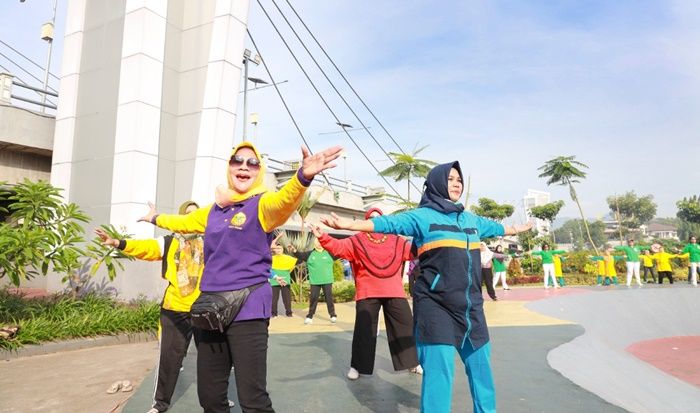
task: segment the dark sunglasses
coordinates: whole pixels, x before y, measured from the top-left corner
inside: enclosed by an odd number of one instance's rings
[[[247,159],[237,155],[233,155],[229,161],[229,165],[235,167],[240,167],[246,164],[248,168],[252,170],[256,170],[260,168],[260,161],[256,158],[247,158]]]

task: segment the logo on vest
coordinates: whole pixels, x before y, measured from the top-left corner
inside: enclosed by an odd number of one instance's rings
[[[231,222],[228,228],[232,228],[241,229],[242,227],[245,223],[247,219],[246,215],[242,212],[238,212],[231,218]]]

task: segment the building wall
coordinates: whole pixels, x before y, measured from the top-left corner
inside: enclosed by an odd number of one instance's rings
[[[26,178],[34,181],[41,180],[50,181],[51,161],[51,156],[42,155],[14,150],[4,147],[0,144],[0,182],[5,182],[10,184],[14,184],[20,182]]]
[[[22,108],[0,103],[0,182],[6,182],[12,184],[19,182],[26,178],[33,180],[49,180],[51,167],[51,152],[53,144],[53,131],[55,123],[53,117],[45,115]]]
[[[529,189],[523,199],[523,204],[527,214],[530,218],[530,208],[543,205],[551,202],[550,197],[550,193],[546,192]],[[544,220],[538,219],[534,219],[535,228],[539,236],[545,235],[550,232],[550,223]]]
[[[234,139],[237,103],[249,0],[89,0],[70,0],[68,6],[51,173],[52,184],[64,189],[64,198],[77,204],[94,219],[87,227],[88,233],[99,224],[112,224],[139,238],[150,238],[160,234],[152,225],[136,222],[148,209],[147,202],[154,202],[160,212],[174,212],[182,201],[192,198],[201,204],[211,203],[216,185],[225,181],[226,166]],[[162,286],[157,265],[146,263],[133,264],[112,283],[124,298],[133,298],[146,290],[152,298],[161,294]],[[60,276],[49,277],[49,289],[61,290]],[[104,281],[105,274],[98,274],[95,283]]]

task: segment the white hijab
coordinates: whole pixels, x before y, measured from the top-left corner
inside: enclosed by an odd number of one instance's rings
[[[493,253],[486,245],[484,242],[480,242],[482,248],[483,247],[480,252],[482,265],[488,263],[492,260],[494,254]]]

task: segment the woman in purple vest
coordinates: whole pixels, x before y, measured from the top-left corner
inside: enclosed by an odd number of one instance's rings
[[[265,168],[257,149],[250,142],[243,142],[233,150],[229,163],[227,176],[228,188],[217,187],[216,203],[197,210],[188,215],[158,215],[153,207],[141,220],[150,222],[162,228],[181,233],[204,233],[204,269],[200,286],[201,292],[215,292],[235,290],[261,285],[251,292],[235,319],[224,331],[195,330],[200,336],[197,361],[198,400],[206,413],[229,413],[227,393],[230,372],[233,364],[239,402],[243,412],[274,412],[266,387],[266,372],[268,329],[272,303],[272,291],[268,281],[271,270],[271,258],[270,245],[274,237],[272,231],[284,223],[295,210],[315,175],[333,166],[342,148],[334,147],[313,155],[302,147],[303,161],[297,173],[277,192],[268,191],[264,184]]]

